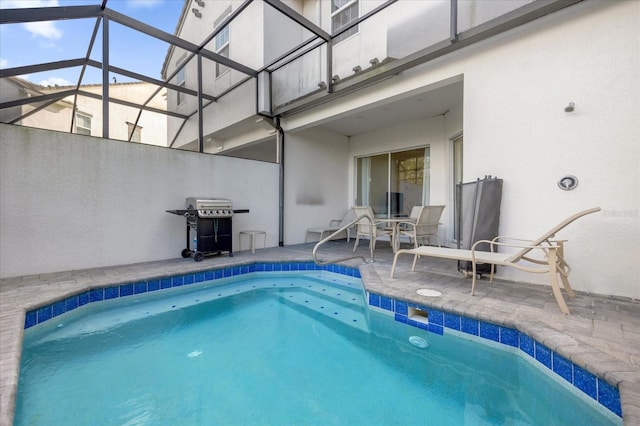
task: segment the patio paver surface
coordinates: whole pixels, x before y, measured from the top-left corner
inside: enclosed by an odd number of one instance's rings
[[[583,368],[619,388],[625,425],[640,425],[640,301],[581,293],[573,300],[567,300],[572,315],[562,315],[549,287],[499,281],[490,284],[486,278],[478,282],[475,296],[471,296],[471,280],[463,277],[456,269],[456,261],[420,258],[415,272],[410,272],[412,256],[400,256],[395,278],[389,277],[393,255],[387,243],[379,240],[374,262],[365,264],[359,259],[342,262],[347,265],[360,268],[364,284],[368,291],[492,323],[518,329]],[[25,312],[90,289],[151,278],[170,276],[257,261],[310,261],[312,256],[313,243],[256,250],[255,255],[249,251],[235,252],[233,257],[226,256],[208,257],[201,262],[181,258],[137,264],[0,279],[0,426],[12,426],[19,371]],[[319,250],[319,257],[325,260],[336,259],[351,255],[353,244],[338,240],[329,242]],[[433,299],[416,294],[421,287],[440,291],[443,295]],[[367,242],[362,242],[357,253],[368,258]]]

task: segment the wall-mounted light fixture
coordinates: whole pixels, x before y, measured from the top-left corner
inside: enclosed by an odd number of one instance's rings
[[[574,102],[569,102],[569,104],[565,107],[564,111],[568,113],[573,112],[575,108],[575,106]]]
[[[578,185],[578,180],[575,176],[571,175],[567,175],[563,177],[558,181],[558,187],[563,190],[567,191],[575,189]]]
[[[360,65],[358,65],[352,68],[352,69],[354,73],[357,73],[362,71],[362,69]]]
[[[379,60],[377,57],[375,57],[373,58],[368,62],[373,66],[378,65],[380,61]]]
[[[321,89],[326,89],[327,87],[326,83],[323,81],[322,81],[318,83],[318,87]]]
[[[332,83],[334,84],[341,80],[340,79],[339,74],[338,76],[337,74],[332,77]]]
[[[200,18],[202,16],[198,9],[196,8],[192,8],[192,11],[197,18]]]
[[[205,4],[203,0],[195,0],[195,3],[199,5],[197,6],[204,7],[205,5]]]

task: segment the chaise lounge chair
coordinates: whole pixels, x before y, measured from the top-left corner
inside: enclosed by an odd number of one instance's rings
[[[349,209],[345,214],[342,219],[334,219],[330,221],[329,225],[312,227],[307,229],[307,233],[305,239],[308,243],[310,234],[320,234],[320,240],[324,239],[324,237],[337,231],[350,222],[355,219],[355,215],[352,209]],[[350,233],[351,227],[345,231],[345,236],[348,243],[350,240]]]
[[[395,254],[391,270],[391,278],[394,276],[398,256],[402,254],[414,254],[414,260],[412,266],[414,272],[418,256],[427,256],[472,262],[472,296],[475,291],[477,264],[492,264],[490,283],[493,279],[495,265],[507,266],[534,273],[548,273],[551,287],[561,311],[565,314],[571,314],[558,285],[557,275],[560,275],[564,288],[570,298],[576,297],[567,279],[571,269],[564,259],[564,240],[554,240],[555,234],[580,217],[600,211],[599,206],[572,215],[545,233],[536,240],[524,240],[499,236],[490,241],[482,240],[475,242],[470,250],[423,246],[412,249],[406,249],[400,250]],[[498,247],[508,247],[521,249],[515,253],[499,253],[495,251]],[[541,251],[544,255],[544,259],[530,257],[530,253],[536,250]],[[490,245],[491,251],[480,251],[475,248],[482,243]]]

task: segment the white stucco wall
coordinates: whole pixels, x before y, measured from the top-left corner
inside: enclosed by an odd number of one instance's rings
[[[469,53],[465,75],[464,172],[466,180],[487,174],[497,175],[505,179],[502,207],[501,231],[509,235],[526,230],[528,235],[538,235],[568,215],[592,206],[600,206],[604,210],[595,216],[584,218],[557,236],[570,238],[567,253],[568,261],[573,267],[572,280],[580,290],[640,297],[640,279],[627,268],[640,260],[640,156],[638,141],[640,137],[640,33],[637,25],[640,20],[640,3],[632,2],[604,5],[599,2],[587,2],[486,42]],[[568,192],[558,189],[557,181],[566,174],[574,175],[581,181],[577,189]],[[575,111],[567,114],[564,109],[570,101],[575,102]],[[519,276],[513,270],[504,270],[503,275],[509,277]]]
[[[609,2],[585,1],[398,75],[373,87],[283,120],[283,126],[290,131],[307,128],[346,111],[364,107],[462,75],[464,79],[464,180],[469,181],[489,174],[504,179],[500,234],[534,238],[575,212],[599,205],[603,212],[580,219],[557,236],[568,239],[567,258],[572,267],[571,281],[576,290],[640,298],[640,281],[634,268],[640,258],[640,120],[640,26],[640,1]],[[523,273],[510,268],[500,268],[500,276],[525,282],[546,283],[546,276]],[[576,175],[581,182],[576,190],[566,192],[557,188],[557,181],[566,174]],[[564,109],[570,101],[575,102],[575,112],[565,114]],[[441,168],[450,167],[450,155],[443,155]],[[437,157],[432,153],[432,170],[437,170]],[[362,144],[377,143],[372,134]],[[388,142],[384,149],[392,149],[398,142]],[[353,142],[350,163],[357,153]]]
[[[236,214],[233,219],[233,248],[238,250],[238,231],[245,229],[262,229],[267,231],[267,246],[276,246],[278,242],[278,166],[274,164],[173,150],[163,148],[0,124],[0,246],[0,277],[6,277],[140,262],[180,257],[180,252],[185,247],[186,219],[165,212],[166,209],[182,209],[188,196],[230,198],[235,209],[249,209],[250,213]]]
[[[350,206],[348,199],[348,188],[347,184],[349,171],[348,138],[322,129],[317,128],[296,133],[287,134],[285,140],[285,182],[284,213],[285,227],[284,244],[299,244],[305,241],[307,228],[315,226],[328,225],[331,219],[341,219]]]

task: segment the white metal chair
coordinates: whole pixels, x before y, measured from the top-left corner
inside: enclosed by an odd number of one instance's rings
[[[401,230],[406,230],[408,226],[407,222],[411,222],[415,223],[417,220],[421,211],[423,206],[421,205],[417,205],[419,206],[412,206],[412,208],[409,216],[407,221],[398,223],[398,229]],[[388,228],[384,228],[391,230],[392,228],[390,227]]]
[[[444,205],[437,205],[435,206],[424,206],[418,207],[419,211],[418,216],[414,223],[413,221],[402,222],[403,228],[400,229],[400,235],[407,235],[413,243],[416,248],[426,240],[431,245],[431,238],[435,238],[438,247],[441,247],[438,234],[439,222],[445,207]]]
[[[370,246],[371,247],[375,248],[375,244],[378,237],[389,234],[391,239],[391,231],[389,230],[377,227],[378,223],[374,220],[373,224],[368,219],[364,217],[356,223],[356,234],[354,247],[353,251],[356,252],[360,237],[371,237]],[[351,208],[355,214],[355,217],[368,216],[373,219],[374,219],[373,211],[370,206],[355,206]],[[392,245],[393,241],[391,241]]]

